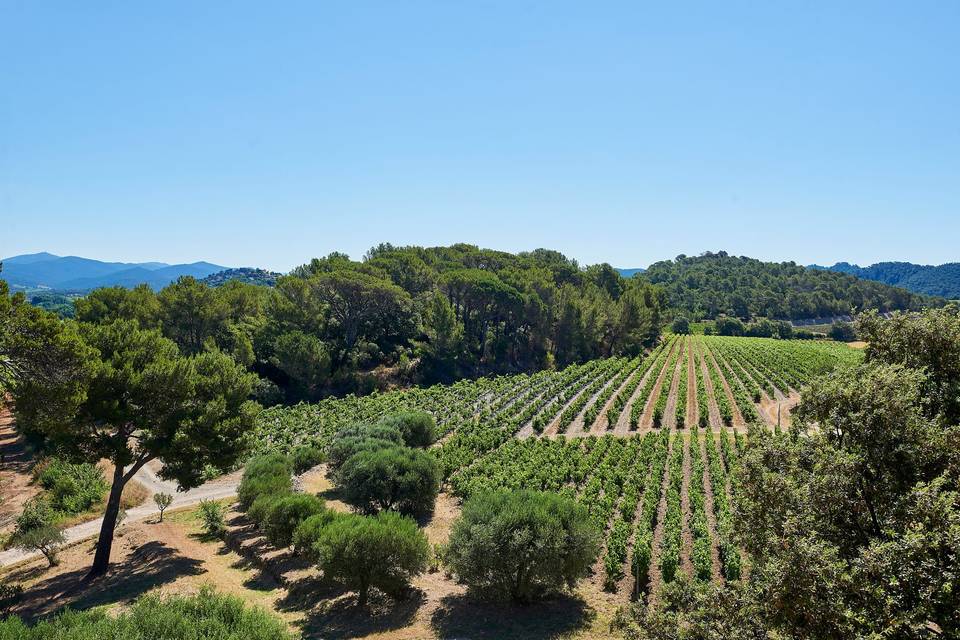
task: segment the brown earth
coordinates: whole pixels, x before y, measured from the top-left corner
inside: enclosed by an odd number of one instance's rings
[[[15,427],[15,421],[8,406],[0,404],[0,454],[2,454],[2,465],[0,465],[0,516],[0,535],[12,529],[14,521],[27,500],[40,493],[41,489],[32,483],[32,475],[33,457]]]
[[[717,534],[717,523],[714,498],[709,466],[709,459],[706,452],[706,438],[714,438],[713,433],[707,429],[706,433],[701,433],[698,439],[698,449],[703,465],[704,504],[708,529],[711,540],[712,575],[715,580],[723,581]]]
[[[479,602],[467,596],[463,587],[439,570],[415,578],[411,595],[398,603],[374,593],[368,611],[359,610],[355,595],[325,580],[318,571],[287,551],[271,548],[242,513],[228,511],[228,533],[224,542],[204,535],[194,506],[177,512],[168,512],[162,524],[152,520],[122,525],[115,543],[111,572],[107,577],[89,584],[81,581],[92,560],[93,540],[86,540],[61,552],[61,565],[47,570],[45,560],[32,559],[0,572],[0,578],[25,586],[24,599],[15,612],[30,619],[46,616],[67,605],[80,609],[103,605],[110,609],[122,608],[144,593],[188,594],[197,592],[204,584],[240,597],[248,603],[274,611],[295,632],[301,632],[305,638],[351,638],[422,639],[437,638],[518,639],[577,638],[595,640],[618,637],[609,631],[610,621],[623,601],[615,594],[604,593],[592,580],[584,580],[575,591],[540,604],[525,606]],[[456,499],[441,493],[434,515],[422,525],[431,544],[445,541],[459,510]],[[333,495],[321,468],[303,477],[303,487],[324,493],[331,508],[345,508]]]
[[[692,473],[691,443],[687,433],[681,433],[680,436],[683,440],[683,461],[682,468],[683,474],[681,486],[681,511],[682,515],[681,524],[681,530],[680,569],[690,577],[694,575],[692,560],[693,535],[690,526],[690,501],[689,490]]]
[[[650,565],[649,590],[649,605],[653,608],[658,601],[659,593],[663,580],[660,566],[664,528],[664,524],[667,508],[667,494],[670,481],[670,458],[674,446],[677,446],[676,439],[672,437],[669,442],[667,454],[667,461],[660,487],[660,500],[657,513],[657,521],[654,530]]]
[[[708,368],[712,365],[719,374],[722,385],[733,414],[734,427],[746,427],[746,422],[738,406],[726,375],[726,371],[720,366],[713,353],[706,345],[701,345],[703,356],[705,360],[709,358]],[[705,384],[712,388],[712,380],[705,380]],[[718,417],[719,419],[719,410],[717,407]]]

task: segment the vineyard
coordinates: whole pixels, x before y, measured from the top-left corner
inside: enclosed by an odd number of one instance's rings
[[[675,579],[682,570],[698,580],[733,580],[741,574],[741,554],[731,539],[731,505],[736,492],[730,480],[750,422],[777,427],[764,408],[792,398],[814,376],[859,359],[861,353],[840,343],[704,336],[671,336],[645,357],[597,360],[558,371],[461,381],[457,384],[327,400],[318,403],[268,409],[260,416],[255,439],[257,451],[286,450],[305,442],[323,447],[338,429],[352,423],[377,420],[381,415],[404,410],[423,410],[435,415],[442,440],[434,449],[448,490],[461,499],[486,488],[535,489],[561,492],[584,502],[604,537],[603,552],[596,573],[606,590],[635,595]]]
[[[704,336],[668,338],[645,357],[596,360],[559,370],[461,381],[456,384],[327,399],[317,403],[271,408],[261,413],[254,438],[256,451],[287,450],[299,444],[326,445],[333,434],[345,425],[374,420],[385,414],[408,410],[426,411],[435,417],[442,437],[441,458],[450,461],[450,471],[513,438],[578,437],[606,435],[625,436],[662,428],[689,429],[694,425],[716,431],[723,428],[742,430],[751,422],[775,424],[761,409],[795,395],[810,379],[839,365],[856,361],[861,353],[840,343]]]

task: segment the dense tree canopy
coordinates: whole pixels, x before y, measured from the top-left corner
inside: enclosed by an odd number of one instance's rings
[[[79,328],[40,316],[27,324],[34,348],[23,356],[22,374],[14,386],[17,418],[22,428],[50,449],[72,458],[95,462],[105,457],[113,463],[114,470],[91,574],[102,574],[107,569],[123,488],[142,466],[157,458],[164,463],[160,475],[177,481],[183,489],[199,485],[206,467],[227,470],[245,449],[245,433],[252,425],[256,405],[249,401],[254,378],[230,357],[214,350],[187,357],[181,354],[178,346],[155,329],[140,329],[137,320],[118,319],[106,324],[80,324]],[[57,353],[65,343],[72,347],[66,355],[82,359],[82,366],[69,367],[71,391],[66,401],[60,396],[64,384],[54,384],[33,369],[44,370],[47,349]]]
[[[792,262],[774,263],[733,256],[721,251],[716,253],[709,252],[696,257],[679,256],[675,259],[655,263],[636,278],[661,286],[666,292],[671,307],[685,312],[695,319],[715,318],[723,314],[747,320],[756,317],[791,320],[837,316],[873,308],[881,312],[896,310],[918,310],[923,307],[941,304],[942,300],[912,293],[906,290],[836,272],[808,269]]]
[[[556,252],[541,250],[517,255],[464,245],[434,248],[378,246],[357,262],[338,252],[312,261],[277,279],[272,289],[233,281],[214,288],[186,276],[156,294],[145,286],[129,290],[118,287],[99,289],[76,303],[76,318],[86,323],[105,324],[117,319],[137,320],[142,328],[157,328],[187,355],[213,350],[223,351],[270,382],[260,388],[266,401],[274,401],[270,388],[289,401],[317,399],[332,393],[366,392],[387,382],[450,382],[463,377],[536,370],[612,355],[638,353],[656,340],[661,324],[661,293],[640,280],[626,281],[608,264],[583,268]]]

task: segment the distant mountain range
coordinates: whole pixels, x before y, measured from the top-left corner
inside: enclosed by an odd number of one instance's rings
[[[31,290],[44,289],[59,291],[84,292],[103,286],[117,286],[132,287],[145,283],[154,289],[160,289],[180,277],[187,275],[200,279],[228,268],[206,262],[172,265],[159,262],[133,263],[106,262],[74,256],[63,257],[44,252],[3,258],[0,279],[6,280],[14,290],[21,289]]]
[[[643,273],[647,270],[643,268],[617,268],[618,273],[625,278],[629,278],[639,273]]]
[[[948,263],[937,266],[916,264],[905,262],[883,262],[864,267],[844,262],[840,262],[828,267],[817,265],[809,265],[810,269],[834,271],[903,288],[913,292],[943,297],[954,300],[960,299],[960,263]]]

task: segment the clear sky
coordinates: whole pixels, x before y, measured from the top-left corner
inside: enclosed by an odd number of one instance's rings
[[[437,245],[461,241],[504,250],[553,247],[585,263],[606,261],[623,268],[706,250],[801,262],[907,260],[933,264],[960,259],[960,2],[864,2],[459,2],[45,2],[0,0],[0,256],[44,250],[110,260],[200,261],[285,269],[336,249],[358,258],[376,243]]]

